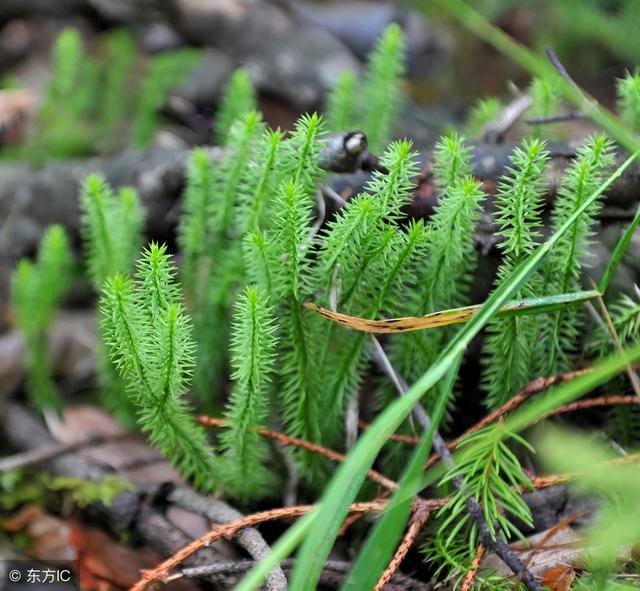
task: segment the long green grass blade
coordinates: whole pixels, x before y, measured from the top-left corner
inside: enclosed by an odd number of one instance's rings
[[[447,377],[446,384],[431,417],[432,423],[424,433],[401,479],[399,488],[393,495],[382,516],[376,524],[360,552],[356,561],[342,588],[344,591],[351,590],[372,589],[391,558],[407,522],[413,500],[422,488],[424,465],[431,451],[433,435],[440,423],[453,389],[462,357],[458,357],[458,362],[453,365]]]
[[[315,589],[324,564],[351,504],[361,487],[368,471],[380,450],[427,390],[434,386],[449,370],[471,341],[509,298],[513,296],[540,264],[544,258],[573,224],[614,181],[619,178],[640,153],[639,149],[619,167],[574,213],[554,234],[515,269],[509,278],[502,283],[474,317],[450,342],[438,359],[420,379],[410,388],[406,394],[387,407],[362,436],[345,461],[338,469],[326,488],[320,506],[304,519],[304,527],[300,522],[284,535],[275,546],[271,556],[252,569],[238,589],[245,591],[258,588],[274,564],[288,556],[306,532],[306,539],[299,551],[291,582],[291,589],[298,591]]]
[[[604,295],[609,286],[615,272],[628,248],[635,231],[640,223],[640,206],[633,219],[625,231],[620,238],[610,258],[604,273],[603,274],[598,285],[598,291]]]

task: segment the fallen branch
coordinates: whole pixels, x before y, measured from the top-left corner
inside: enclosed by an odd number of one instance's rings
[[[233,537],[242,529],[270,521],[298,517],[307,513],[314,509],[317,505],[302,505],[298,506],[269,510],[253,514],[236,521],[217,527],[201,537],[187,545],[172,556],[153,569],[144,572],[141,578],[129,591],[144,591],[151,585],[163,580],[170,575],[172,570],[201,549],[209,546],[219,539]],[[386,502],[374,501],[362,503],[355,503],[350,506],[349,513],[358,512],[380,512],[386,507]],[[439,502],[431,502],[439,506]]]
[[[132,433],[122,433],[116,435],[105,437],[97,437],[84,441],[68,444],[60,443],[19,453],[0,460],[0,473],[40,464],[68,454],[104,444],[125,440],[132,437]]]
[[[625,405],[635,405],[640,404],[640,397],[633,395],[612,395],[577,401],[558,408],[551,411],[545,416],[548,417],[575,411],[604,406]]]
[[[116,531],[129,531],[142,542],[163,556],[171,556],[191,541],[180,529],[166,519],[164,515],[154,508],[149,506],[149,498],[157,497],[160,505],[171,504],[166,492],[166,485],[153,485],[144,489],[125,490],[114,496],[109,505],[95,504],[90,507],[90,515],[109,525]],[[5,403],[0,414],[0,423],[4,440],[15,449],[25,450],[50,449],[56,443],[42,424],[25,408],[14,403]],[[85,480],[100,481],[114,472],[106,466],[79,454],[64,454],[51,457],[47,462],[46,469],[53,474]],[[192,558],[189,566],[200,566],[220,561],[224,556],[216,548],[209,548]],[[229,506],[224,503],[217,502],[210,505],[208,516],[212,521],[221,522],[229,518]],[[212,582],[232,586],[239,581],[225,577],[213,577]]]
[[[222,501],[205,497],[185,487],[176,487],[167,496],[167,500],[176,505],[194,513],[201,515],[212,521],[226,524],[243,519],[243,515],[226,503]],[[254,560],[259,561],[265,559],[272,551],[261,535],[255,528],[248,527],[239,531],[234,537],[234,541],[245,550]],[[278,566],[270,574],[266,582],[267,591],[287,591],[287,580],[282,570]]]
[[[200,567],[186,567],[160,581],[165,584],[185,578],[199,578],[222,574],[243,575],[257,564],[251,560],[240,560],[236,561],[227,561]],[[341,586],[352,566],[351,562],[329,560],[324,563],[323,570],[320,576],[319,585]],[[385,587],[385,591],[427,591],[432,587],[428,584],[409,577],[395,575]],[[281,568],[287,574],[294,569],[296,563],[295,559],[287,559],[281,562]]]

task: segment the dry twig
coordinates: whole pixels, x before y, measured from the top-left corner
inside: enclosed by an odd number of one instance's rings
[[[263,436],[275,440],[285,446],[292,445],[320,455],[339,463],[344,462],[346,458],[344,455],[319,445],[302,439],[291,437],[285,434],[264,428],[256,428],[255,432]],[[393,491],[398,488],[398,484],[375,470],[369,470],[367,473],[368,477],[373,481],[387,489]],[[201,425],[215,427],[226,427],[227,423],[224,419],[220,419],[206,416],[200,416],[197,420]]]
[[[153,569],[144,572],[141,579],[132,587],[130,591],[143,591],[153,584],[161,581],[170,576],[172,570],[179,566],[185,560],[201,549],[209,546],[219,539],[233,537],[241,530],[248,527],[252,527],[264,522],[298,517],[307,513],[314,509],[317,505],[300,505],[300,506],[269,510],[253,514],[227,524],[215,527],[215,528],[183,548]],[[358,512],[378,512],[384,509],[386,502],[374,501],[362,503],[355,503],[351,505],[349,513]]]
[[[476,524],[480,539],[493,550],[515,575],[520,577],[525,587],[530,591],[539,591],[540,588],[535,578],[518,557],[501,537],[493,537],[481,506],[475,498],[471,496],[466,499],[465,505],[468,512]],[[407,390],[405,382],[396,372],[378,341],[372,336],[374,347],[374,355],[382,369],[388,374],[402,397],[405,395]],[[446,443],[437,429],[434,429],[432,439],[433,447],[449,469],[455,465],[452,455]],[[412,408],[412,414],[424,431],[430,429],[433,422],[419,402]],[[460,476],[452,478],[452,483],[457,491],[464,491],[466,487],[465,479]]]
[[[474,583],[476,577],[481,563],[485,553],[485,548],[483,544],[479,544],[477,548],[475,556],[470,569],[467,573],[461,587],[460,591],[472,591]]]
[[[397,570],[415,541],[420,530],[428,520],[430,514],[423,504],[418,502],[410,523],[408,530],[390,562],[375,586],[373,591],[382,591],[385,586],[391,579]]]

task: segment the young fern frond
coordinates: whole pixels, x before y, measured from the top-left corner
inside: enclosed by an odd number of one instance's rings
[[[52,78],[47,94],[47,103],[45,107],[52,103],[57,103],[70,97],[75,88],[80,71],[83,58],[83,50],[82,41],[78,31],[72,28],[66,28],[60,34],[57,39],[54,47],[53,64],[53,70],[55,74]]]
[[[260,116],[255,110],[246,113],[232,125],[225,153],[215,167],[206,152],[201,149],[194,150],[188,170],[184,211],[180,223],[179,239],[185,253],[184,280],[194,322],[198,354],[193,386],[202,400],[209,401],[214,377],[223,367],[229,305],[233,291],[244,277],[241,252],[241,244],[236,235],[242,210],[241,203],[252,197],[263,200],[271,170],[256,179],[249,176],[258,143],[265,127]],[[263,182],[258,195],[255,180]]]
[[[268,243],[266,234],[261,231],[247,233],[243,241],[243,254],[247,276],[251,282],[255,284],[267,294],[274,294],[274,289],[271,274],[276,262],[272,260],[273,250],[270,243]]]
[[[561,101],[559,93],[553,82],[546,79],[536,77],[532,81],[529,88],[529,94],[531,98],[531,105],[527,113],[530,118],[542,118],[552,116],[560,107]]]
[[[612,164],[611,142],[603,136],[599,135],[591,138],[578,152],[577,158],[567,171],[559,189],[552,217],[553,230],[557,229],[593,192],[606,176]],[[595,203],[573,226],[550,254],[543,270],[545,285],[549,294],[567,293],[578,290],[580,285],[580,273],[590,240],[593,233],[592,227],[600,207],[599,203]],[[563,309],[555,313],[546,324],[545,344],[546,352],[541,354],[542,375],[555,375],[570,368],[570,358],[576,349],[580,332],[578,311],[573,307]]]
[[[484,197],[479,184],[466,174],[469,169],[468,151],[464,146],[463,138],[453,135],[441,139],[436,147],[434,169],[436,178],[442,189],[439,203],[428,225],[427,264],[423,266],[416,279],[415,286],[403,307],[395,313],[403,315],[420,315],[465,304],[469,286],[469,275],[475,266],[476,256],[474,241],[474,230],[481,213],[481,205]],[[423,331],[399,336],[391,343],[390,354],[391,363],[410,384],[432,364],[449,332],[445,330]],[[382,400],[393,399],[397,394],[386,387]]]
[[[464,177],[470,176],[472,173],[470,161],[471,157],[471,148],[465,144],[465,138],[454,131],[441,137],[435,145],[433,159],[433,171],[435,182],[439,189],[444,193],[454,184]]]
[[[191,336],[190,323],[179,302],[179,290],[173,279],[174,271],[165,248],[152,243],[139,263],[135,283],[119,273],[108,278],[102,295],[100,307],[102,318],[101,326],[111,359],[126,382],[131,396],[138,409],[138,421],[143,431],[149,434],[150,440],[187,478],[192,478],[199,488],[210,491],[213,486],[214,465],[212,451],[207,445],[205,431],[195,423],[183,398],[194,361],[194,346]]]
[[[255,148],[264,128],[261,116],[257,111],[250,111],[241,116],[233,125],[229,133],[227,151],[219,164],[214,170],[214,184],[217,184],[216,191],[219,195],[211,206],[209,213],[213,236],[220,239],[230,232],[232,225],[232,216],[239,201],[238,196],[244,190],[243,183],[247,181],[247,171],[250,167],[251,160],[255,155]]]
[[[105,42],[106,64],[106,70],[104,74],[104,89],[101,97],[100,118],[100,133],[102,142],[106,148],[114,146],[122,130],[122,124],[133,109],[133,97],[128,85],[135,56],[135,44],[132,36],[127,30],[118,30],[109,34]]]
[[[128,274],[132,272],[142,241],[142,229],[144,222],[144,213],[137,194],[132,188],[122,188],[117,197],[103,178],[97,175],[89,175],[84,181],[80,196],[80,206],[82,214],[81,232],[84,240],[86,266],[95,291],[100,293],[108,276],[118,273]],[[107,408],[112,411],[121,422],[128,426],[135,424],[134,409],[127,396],[122,380],[115,371],[104,349],[100,347],[97,352],[97,372],[102,401]]]
[[[211,239],[207,222],[212,204],[215,198],[216,187],[213,181],[213,167],[211,159],[206,150],[202,148],[195,148],[190,155],[186,171],[186,183],[183,201],[183,208],[178,231],[178,241],[184,258],[181,270],[182,282],[188,300],[197,306],[202,297],[199,293],[203,288],[206,281],[205,255],[211,243]]]
[[[420,224],[411,226],[405,235],[396,224],[402,206],[409,200],[415,168],[410,142],[394,142],[382,157],[383,166],[389,170],[388,174],[375,173],[366,187],[368,194],[359,195],[343,208],[329,225],[320,255],[320,275],[325,283],[320,286],[330,303],[334,291],[339,309],[352,313],[374,317],[391,306],[390,298],[400,284],[406,283],[417,250],[424,241],[424,227]],[[356,395],[368,360],[367,341],[364,334],[352,332],[326,323],[320,344],[321,367],[326,368],[325,382],[329,394],[323,397],[323,434],[327,443],[333,444],[342,429],[342,417],[348,401]]]
[[[487,97],[477,100],[468,115],[464,133],[471,138],[478,138],[482,134],[484,129],[488,124],[497,120],[504,106],[498,97]]]
[[[314,340],[312,336],[317,320],[301,308],[301,304],[308,291],[310,263],[308,259],[311,206],[306,192],[291,180],[281,187],[274,201],[275,218],[267,257],[272,288],[272,301],[278,303],[281,322],[279,365],[279,377],[282,383],[281,397],[283,418],[289,434],[316,442],[320,440],[316,358],[312,351]],[[301,465],[306,474],[311,476],[317,473],[319,459],[312,454],[302,451],[300,455]]]
[[[285,264],[275,265],[272,271],[274,292],[279,301],[292,298],[298,302],[302,301],[302,295],[308,285],[310,262],[308,255],[309,239],[308,227],[311,214],[311,207],[300,185],[291,180],[281,186],[274,202],[274,208],[277,212],[273,225],[272,240],[279,249],[277,257],[287,257]]]
[[[283,419],[289,434],[316,442],[320,440],[318,409],[318,385],[317,360],[312,349],[317,339],[313,336],[319,320],[300,307],[310,290],[311,212],[315,185],[321,174],[317,164],[320,143],[321,119],[315,114],[300,119],[293,134],[282,146],[280,166],[272,181],[281,183],[272,204],[274,213],[269,232],[263,241],[263,235],[254,233],[247,243],[249,250],[259,249],[260,259],[250,270],[259,272],[262,281],[268,280],[271,286],[270,299],[276,307],[281,320],[279,362],[279,378],[282,384],[281,398]],[[307,452],[299,452],[302,468],[308,476],[318,475],[318,457]]]
[[[93,127],[85,123],[93,117],[100,89],[99,79],[100,69],[96,61],[85,55],[82,40],[77,30],[68,27],[62,31],[56,40],[53,52],[52,74],[43,103],[38,114],[35,134],[25,146],[25,154],[36,162],[53,157],[71,157],[91,151],[95,140]]]
[[[24,336],[27,346],[27,385],[30,398],[34,407],[41,410],[52,407],[61,408],[61,401],[53,382],[48,350],[48,332],[56,309],[70,285],[72,273],[72,258],[70,246],[62,226],[54,225],[48,228],[43,237],[39,248],[37,261],[33,263],[26,259],[20,261],[12,279],[12,304],[17,324]]]
[[[256,158],[249,162],[246,172],[243,189],[238,196],[238,208],[236,224],[238,236],[244,236],[248,232],[257,232],[265,223],[265,213],[276,188],[274,183],[279,163],[279,157],[283,134],[280,130],[266,130],[258,142]]]
[[[182,49],[176,51],[160,53],[152,58],[143,81],[136,109],[132,140],[134,147],[143,148],[149,145],[160,122],[159,113],[167,98],[168,93],[179,85],[187,77],[197,64],[200,55],[196,50],[188,49]]]
[[[465,146],[463,137],[452,133],[438,140],[434,152],[434,175],[438,186],[442,188],[439,204],[427,227],[427,240],[424,246],[423,260],[429,262],[415,271],[415,278],[407,298],[390,312],[394,315],[419,315],[453,306],[456,293],[461,295],[456,302],[462,301],[466,290],[466,276],[473,267],[475,259],[473,236],[475,223],[480,214],[480,202],[483,196],[478,185],[465,176],[470,169],[469,148]],[[447,336],[440,330],[399,335],[391,341],[388,354],[392,364],[402,378],[411,383],[429,367]],[[381,389],[379,403],[384,406],[394,400],[398,394],[388,380]],[[392,446],[391,451],[399,451],[398,446]]]
[[[511,159],[511,164],[498,186],[496,222],[500,226],[499,235],[505,239],[500,246],[503,254],[503,262],[498,273],[498,283],[509,276],[514,268],[535,249],[536,240],[540,235],[537,230],[542,224],[540,211],[543,205],[544,189],[543,175],[548,156],[543,143],[538,140],[530,140],[515,150]],[[488,335],[485,346],[488,355],[483,378],[488,395],[487,403],[491,408],[501,405],[528,382],[532,373],[531,362],[534,338],[538,331],[536,316],[494,318],[487,327]],[[537,291],[530,281],[514,298],[532,297]]]
[[[425,267],[419,281],[419,288],[415,294],[417,306],[426,313],[464,304],[468,287],[468,274],[474,269],[476,257],[474,241],[475,225],[480,216],[482,203],[484,196],[479,183],[466,175],[448,188],[442,196],[430,225],[431,235],[429,250],[431,258],[431,264]]]
[[[337,281],[340,288],[339,306],[341,310],[349,310],[353,297],[354,291],[375,257],[384,254],[379,250],[386,240],[380,230],[399,218],[401,207],[409,201],[412,179],[416,171],[410,142],[404,141],[391,144],[381,159],[381,164],[389,171],[387,175],[376,171],[364,189],[368,192],[357,196],[346,205],[328,225],[321,248],[319,266],[322,285],[318,286],[327,294],[333,283]]]
[[[254,88],[248,73],[244,68],[238,68],[232,74],[223,92],[214,126],[215,138],[218,144],[223,145],[227,143],[232,126],[236,120],[250,111],[255,111],[257,107],[257,102]]]
[[[441,484],[451,483],[455,479],[460,478],[464,479],[464,486],[453,494],[450,501],[439,510],[437,516],[443,520],[439,522],[439,530],[446,546],[453,544],[460,535],[466,535],[470,551],[473,552],[479,543],[477,527],[466,505],[468,499],[473,498],[480,506],[492,537],[504,536],[508,539],[513,535],[522,537],[512,520],[516,519],[531,527],[533,523],[530,510],[522,498],[519,488],[531,489],[532,485],[524,473],[516,456],[510,448],[508,444],[518,444],[532,451],[528,443],[519,435],[510,431],[502,423],[488,427],[468,436],[460,445],[461,452],[457,455],[455,466],[447,472]]]
[[[355,110],[355,89],[357,81],[356,76],[351,71],[343,71],[340,75],[337,83],[327,97],[327,105],[325,117],[326,125],[327,129],[331,131],[345,131],[353,129],[356,123]]]
[[[323,145],[321,138],[324,126],[322,118],[316,113],[303,115],[299,118],[294,129],[289,138],[282,146],[278,168],[275,173],[273,180],[273,184],[276,188],[289,181],[293,182],[306,197],[310,204],[314,202],[316,186],[324,174],[317,164]]]
[[[144,213],[136,192],[130,188],[123,188],[116,197],[107,182],[100,176],[93,174],[84,179],[80,196],[80,205],[82,213],[82,233],[85,244],[87,268],[95,290],[100,291],[107,276],[120,272],[125,274],[131,272],[142,242],[142,229],[144,222]]]
[[[379,231],[380,247],[375,249],[379,256],[373,258],[354,292],[351,310],[367,318],[372,318],[398,308],[406,296],[406,291],[414,283],[419,265],[423,263],[428,235],[422,222],[410,224],[405,233],[393,226]],[[324,358],[326,369],[325,381],[328,390],[322,400],[323,433],[328,444],[333,444],[337,435],[341,433],[344,413],[349,402],[358,392],[370,354],[368,334],[339,328],[332,331],[330,349]]]
[[[633,74],[627,72],[624,78],[618,80],[617,87],[617,102],[618,110],[623,121],[637,131],[640,130],[640,73],[636,72]]]
[[[220,446],[223,451],[221,462],[221,476],[226,487],[238,498],[246,500],[267,495],[274,478],[264,465],[269,455],[268,444],[254,429],[265,425],[269,415],[269,385],[273,368],[277,339],[274,315],[267,296],[256,287],[249,287],[242,293],[237,304],[232,327],[231,352],[232,377],[234,384],[231,396],[225,412],[229,427],[221,434]]]
[[[402,105],[401,81],[405,71],[405,59],[406,45],[403,30],[395,23],[388,26],[376,46],[368,61],[362,85],[362,99],[363,111],[359,127],[364,130],[367,135],[369,147],[372,151],[383,151],[388,142],[398,113]]]

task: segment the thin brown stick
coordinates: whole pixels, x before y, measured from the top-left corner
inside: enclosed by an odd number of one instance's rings
[[[531,480],[532,486],[537,490],[565,483],[570,481],[578,475],[571,473],[567,474],[559,475],[549,475],[540,477],[536,477]],[[605,464],[620,465],[632,463],[640,461],[640,453],[632,454],[606,462]]]
[[[268,510],[250,515],[230,523],[218,526],[192,542],[154,568],[143,572],[140,580],[129,591],[145,591],[151,585],[161,581],[170,576],[171,571],[196,552],[222,538],[231,538],[246,527],[252,527],[265,522],[302,516],[312,510],[318,505],[301,505],[299,506]],[[386,507],[386,502],[374,501],[362,503],[355,503],[350,506],[349,513],[358,512],[380,512]]]
[[[640,404],[640,397],[633,395],[613,395],[577,401],[555,409],[547,413],[546,417],[550,417],[556,415],[591,408],[605,406]]]
[[[399,434],[396,433],[389,436],[389,440],[412,445],[417,445],[420,440],[418,437],[414,436]],[[364,431],[370,428],[371,424],[364,421],[360,420],[358,424],[359,428]]]
[[[467,573],[461,587],[460,591],[471,591],[473,587],[475,579],[477,575],[480,565],[485,553],[485,548],[482,543],[478,545],[475,556],[470,569]]]
[[[277,441],[286,446],[290,445],[298,447],[320,455],[339,463],[344,462],[346,458],[344,455],[314,443],[287,435],[282,433],[259,427],[255,428],[255,432],[263,436]],[[372,469],[367,471],[367,476],[374,482],[391,491],[397,490],[398,484],[375,470]],[[196,420],[204,426],[217,427],[228,427],[227,420],[206,416],[201,416]]]
[[[563,373],[557,376],[543,377],[537,378],[528,383],[522,390],[497,409],[487,415],[482,419],[448,444],[448,448],[452,450],[457,447],[463,439],[485,427],[517,408],[529,398],[533,395],[541,392],[557,384],[572,380],[585,374],[591,371],[590,368]],[[431,456],[426,464],[426,468],[430,468],[439,461],[439,455],[436,453]]]
[[[406,533],[389,564],[374,587],[374,591],[381,591],[384,587],[391,579],[397,570],[415,541],[420,530],[427,521],[430,514],[423,503],[419,503],[416,508]]]

